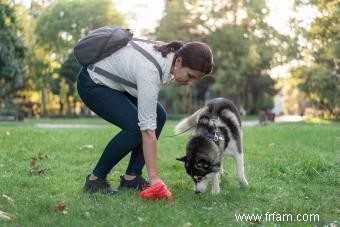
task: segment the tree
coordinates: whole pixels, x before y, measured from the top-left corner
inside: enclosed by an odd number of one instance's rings
[[[89,31],[98,27],[110,24],[120,25],[124,25],[124,19],[114,7],[111,0],[99,0],[95,1],[87,0],[77,0],[69,1],[64,0],[57,1],[51,5],[41,14],[37,20],[37,25],[35,29],[35,34],[37,38],[37,44],[42,48],[45,53],[49,53],[49,63],[56,62],[49,65],[52,66],[51,71],[45,73],[43,78],[49,78],[44,88],[52,89],[55,94],[60,95],[61,90],[63,93],[64,100],[60,99],[60,112],[64,112],[62,109],[66,103],[67,113],[71,113],[71,100],[74,100],[74,86],[75,78],[81,66],[73,58],[72,50],[77,41],[86,35]]]
[[[64,110],[64,106],[66,103],[66,111],[69,116],[71,113],[75,108],[76,101],[80,101],[76,98],[77,96],[77,92],[75,88],[75,83],[77,79],[77,71],[78,73],[80,69],[80,65],[77,62],[72,53],[71,53],[61,66],[62,67],[58,70],[58,74],[61,75],[61,76],[53,80],[54,84],[52,91],[53,93],[62,95],[61,94],[60,90],[64,90],[64,98],[60,98],[60,112],[62,113]]]
[[[340,21],[340,9],[338,0],[311,0],[307,1],[297,1],[297,5],[300,6],[303,4],[310,4],[318,8],[320,16],[316,17],[312,23],[310,29],[306,31],[301,28],[297,31],[307,39],[308,46],[304,48],[304,56],[305,64],[292,71],[292,75],[300,81],[299,87],[314,104],[316,108],[330,112],[333,115],[339,115],[340,101],[340,96],[339,92],[340,88],[340,70],[339,66],[340,62],[340,32],[338,28]]]
[[[26,50],[22,41],[19,37],[20,30],[16,20],[16,18],[13,4],[9,3],[9,1],[0,1],[0,15],[1,13],[0,22],[0,88],[1,86],[0,95],[0,105],[1,103],[1,99],[7,98],[8,100],[23,84],[23,62],[25,55]]]
[[[276,91],[274,88],[275,81],[268,75],[268,70],[277,65],[285,62],[294,57],[292,49],[288,37],[280,34],[272,27],[266,23],[265,18],[269,14],[269,10],[266,6],[265,1],[261,0],[251,1],[235,0],[233,1],[226,1],[220,4],[220,12],[216,14],[224,15],[227,19],[221,27],[217,28],[215,32],[211,33],[208,39],[213,46],[215,53],[216,71],[217,82],[215,85],[215,89],[218,94],[233,99],[236,104],[245,108],[248,112],[257,113],[259,109],[266,108],[270,108],[267,97],[272,97]],[[268,103],[267,105],[261,105],[261,103]]]
[[[152,34],[156,39],[168,42],[170,41],[179,40],[186,42],[194,40],[203,41],[204,37],[202,31],[199,30],[200,23],[196,20],[199,20],[199,13],[196,9],[200,7],[200,1],[192,1],[172,0],[170,1],[166,1],[165,11],[159,25],[156,29],[154,34]],[[193,89],[186,87],[178,88],[170,85],[166,90],[162,90],[160,94],[160,99],[175,113],[191,112],[196,108],[198,103],[201,103],[196,99],[201,96],[201,94],[205,92],[206,88],[201,82]]]
[[[271,68],[294,57],[294,50],[288,37],[281,35],[264,21],[269,12],[264,0],[256,0],[252,1],[240,0],[213,0],[209,1],[197,0],[186,1],[172,0],[167,2],[165,11],[165,15],[160,22],[160,26],[156,31],[156,37],[166,41],[180,38],[186,41],[197,40],[207,42],[211,45],[214,53],[214,76],[216,79],[213,87],[214,93],[218,96],[229,97],[239,106],[244,106],[244,108],[255,113],[263,106],[259,104],[267,99],[275,94],[274,81],[266,72]],[[183,94],[198,98],[188,103],[202,103],[203,94],[210,88],[197,83],[194,94],[180,92],[179,97]]]
[[[53,2],[44,0],[34,0],[28,7],[21,4],[16,5],[18,20],[23,30],[21,35],[27,47],[27,54],[24,62],[25,66],[25,73],[24,88],[19,92],[25,96],[31,96],[34,94],[39,94],[39,100],[34,101],[40,101],[40,114],[45,117],[48,113],[50,85],[54,75],[54,68],[61,66],[54,58],[53,54],[48,50],[44,49],[38,41],[37,37],[35,34],[37,19]]]
[[[67,58],[69,54],[78,40],[86,35],[90,30],[110,24],[120,25],[124,25],[124,18],[114,7],[111,0],[99,0],[95,1],[89,0],[72,0],[74,1],[61,0],[47,8],[43,14],[38,19],[36,30],[36,34],[38,38],[39,43],[51,52],[55,54],[60,63]]]

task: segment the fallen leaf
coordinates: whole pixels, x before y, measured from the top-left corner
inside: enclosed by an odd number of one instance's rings
[[[44,169],[40,169],[36,172],[40,175],[47,173],[47,171],[50,169],[46,168]]]
[[[187,227],[192,226],[192,223],[188,222],[184,224],[183,227]]]
[[[256,219],[254,220],[250,220],[251,223],[258,224],[262,224],[260,220]]]
[[[47,157],[47,155],[40,151],[39,152],[38,151],[36,155],[38,159],[43,159]]]
[[[3,195],[1,196],[9,201],[13,202],[14,200],[10,197],[4,194],[2,194]]]
[[[144,222],[144,219],[140,217],[138,217],[139,222]]]
[[[32,158],[31,163],[30,161],[30,166],[32,169],[37,168],[36,164],[36,160]]]
[[[54,206],[54,211],[57,212],[63,212],[63,214],[65,210],[66,212],[67,206],[64,204],[58,204]]]
[[[81,147],[89,149],[93,149],[95,147],[92,145],[84,145]]]
[[[16,219],[16,217],[12,214],[6,212],[0,211],[0,218],[2,218],[8,221],[12,221]]]
[[[8,131],[6,131],[6,135],[9,136],[10,134],[10,132]]]
[[[272,143],[268,145],[269,148],[273,148],[277,146],[276,145],[275,143]]]

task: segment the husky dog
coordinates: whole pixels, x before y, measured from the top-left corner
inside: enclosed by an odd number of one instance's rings
[[[223,172],[222,162],[224,155],[228,155],[234,158],[236,165],[237,178],[241,186],[247,186],[248,184],[244,172],[244,162],[242,144],[242,136],[240,115],[236,107],[230,100],[223,98],[217,98],[208,102],[206,106],[200,109],[190,116],[182,120],[175,128],[175,133],[179,134],[195,126],[193,133],[187,144],[185,157],[176,159],[184,162],[187,174],[191,176],[194,182],[194,189],[195,193],[202,193],[206,191],[209,181],[212,180],[212,193],[217,195],[220,191],[220,176]]]

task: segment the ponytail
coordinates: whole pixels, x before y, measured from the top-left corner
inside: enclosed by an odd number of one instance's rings
[[[174,41],[169,43],[161,45],[154,45],[154,47],[157,51],[161,52],[162,56],[165,57],[171,52],[172,52],[176,53],[179,49],[183,47],[184,43],[180,41]]]
[[[200,42],[189,42],[185,44],[179,41],[174,41],[169,43],[161,45],[154,45],[154,47],[157,51],[161,52],[162,56],[165,57],[171,52],[175,53],[174,60],[178,57],[182,57],[182,66],[191,68],[191,69],[199,71],[208,74],[212,72],[213,68],[213,56],[212,51],[208,44]]]

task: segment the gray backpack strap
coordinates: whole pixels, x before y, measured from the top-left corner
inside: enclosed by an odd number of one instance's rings
[[[137,50],[146,57],[149,61],[153,63],[157,69],[158,70],[161,82],[162,84],[163,82],[162,74],[162,70],[159,64],[155,58],[149,53],[146,51],[141,47],[139,45],[132,41],[128,42]],[[138,39],[138,41],[146,41],[148,40],[144,40]],[[152,43],[155,41],[149,41],[148,42]],[[135,37],[134,40],[137,40]]]
[[[147,43],[158,44],[164,44],[164,42],[160,41],[149,40],[138,38],[133,38],[130,40],[143,42]]]
[[[89,69],[94,72],[103,76],[120,84],[121,84],[137,89],[137,85],[120,77],[105,70],[99,67],[95,66],[92,64],[88,66],[88,70]]]

